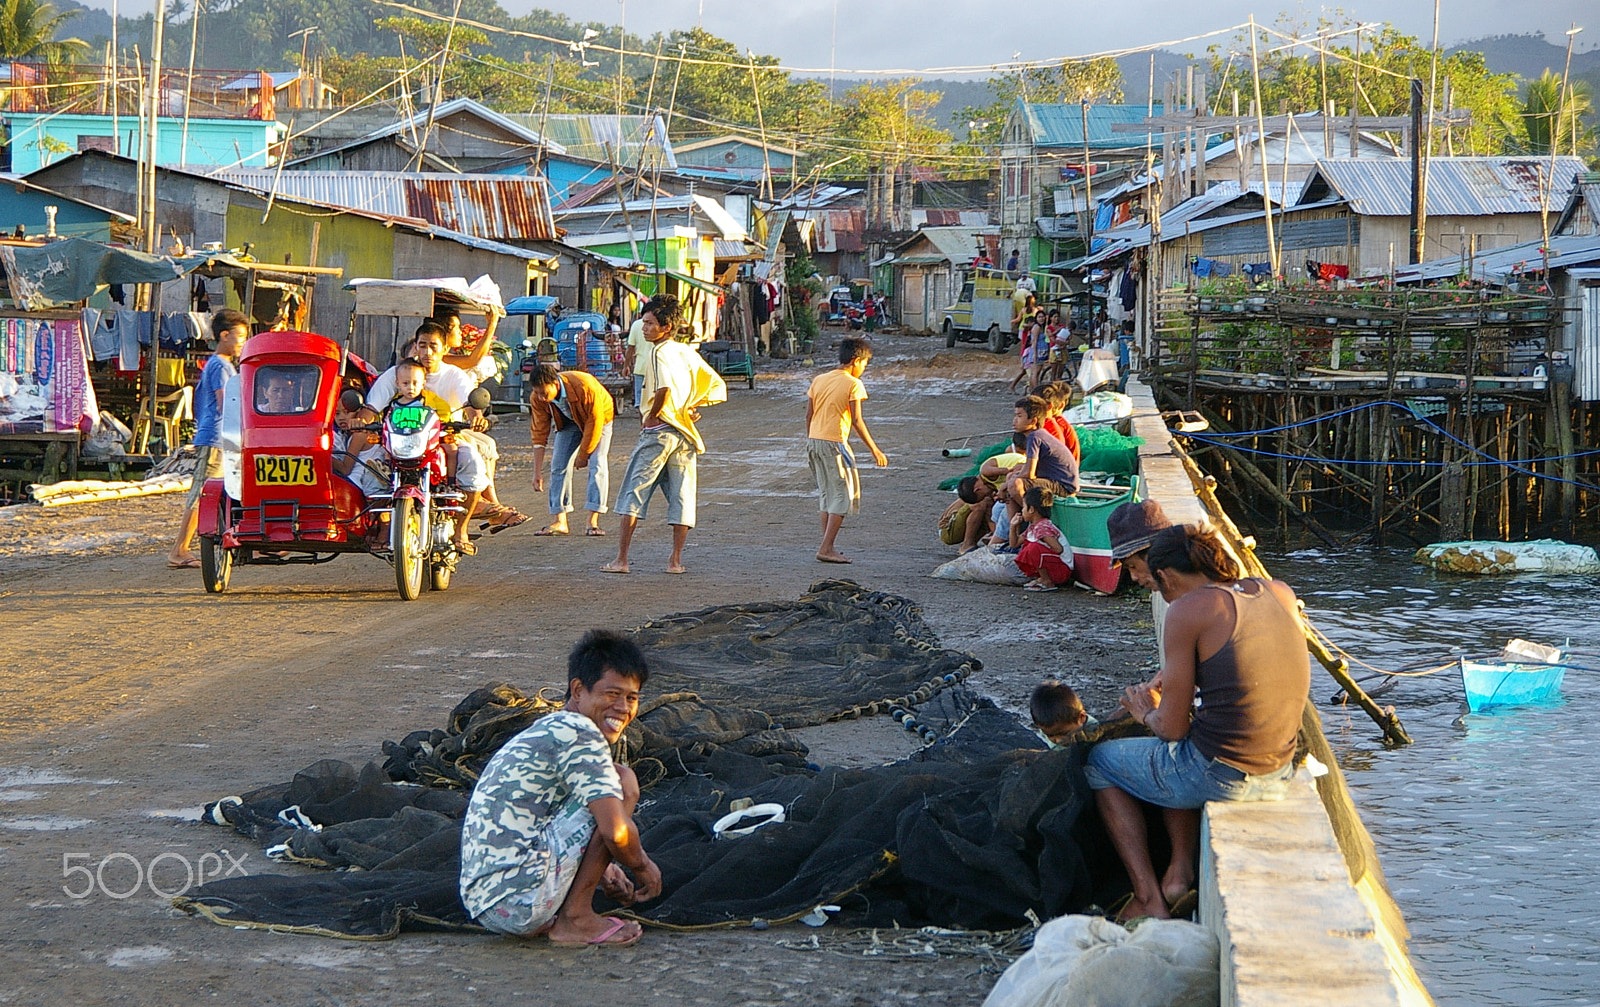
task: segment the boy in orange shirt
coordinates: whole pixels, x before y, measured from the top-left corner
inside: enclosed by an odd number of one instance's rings
[[[845,338],[839,346],[839,367],[815,378],[808,391],[808,463],[818,486],[821,517],[822,540],[815,558],[826,563],[851,563],[835,546],[835,539],[846,514],[858,511],[860,496],[859,477],[848,441],[852,429],[858,432],[878,467],[887,467],[888,461],[872,439],[862,415],[861,403],[868,396],[860,379],[872,357],[870,346],[864,338]]]

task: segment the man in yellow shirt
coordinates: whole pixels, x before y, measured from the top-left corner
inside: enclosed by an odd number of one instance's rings
[[[818,486],[822,539],[816,558],[827,563],[851,563],[835,546],[835,539],[846,514],[859,509],[860,491],[859,477],[848,441],[852,429],[856,430],[880,469],[889,463],[873,440],[862,416],[861,402],[868,396],[860,379],[873,355],[867,340],[847,337],[839,344],[839,367],[815,378],[808,391],[808,463]]]

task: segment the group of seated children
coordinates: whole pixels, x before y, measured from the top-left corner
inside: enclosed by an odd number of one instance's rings
[[[1030,579],[1025,589],[1036,592],[1051,591],[1071,579],[1071,559],[1060,532],[1049,519],[1054,500],[1076,494],[1078,486],[1078,460],[1081,450],[1077,434],[1063,415],[1071,399],[1071,387],[1062,382],[1050,382],[1014,403],[1012,450],[992,456],[981,464],[978,476],[964,478],[957,484],[957,499],[941,516],[939,525],[942,542],[959,546],[962,553],[985,544],[1016,553],[1018,566]]]

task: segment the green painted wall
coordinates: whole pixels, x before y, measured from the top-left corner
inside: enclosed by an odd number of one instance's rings
[[[336,339],[345,336],[354,302],[353,292],[342,289],[345,282],[356,277],[390,277],[394,275],[394,233],[378,220],[276,201],[266,223],[261,223],[265,202],[237,195],[227,214],[227,247],[240,248],[247,242],[252,243],[251,253],[258,261],[284,264],[286,254],[294,264],[308,265],[314,227],[319,224],[317,265],[343,268],[343,277],[319,278],[312,302],[311,329]],[[229,287],[229,306],[238,307],[238,293]]]

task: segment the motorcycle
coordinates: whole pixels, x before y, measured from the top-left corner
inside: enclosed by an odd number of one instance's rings
[[[387,408],[380,421],[360,428],[378,433],[389,469],[390,493],[369,497],[374,513],[389,512],[389,550],[399,592],[405,600],[414,600],[421,594],[425,577],[432,590],[446,591],[461,554],[455,548],[456,523],[464,514],[464,494],[449,488],[444,451],[445,434],[473,428],[470,421],[442,421],[435,410],[419,402]],[[490,394],[480,387],[470,393],[467,405],[484,412],[490,405]],[[359,410],[363,403],[359,392],[348,390],[341,397],[342,404],[350,413]]]

